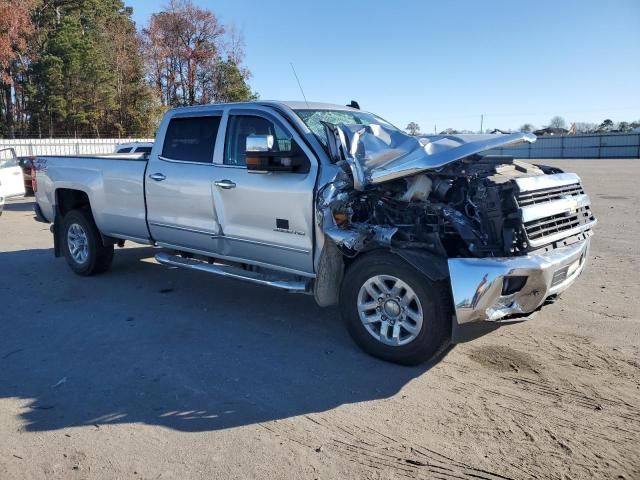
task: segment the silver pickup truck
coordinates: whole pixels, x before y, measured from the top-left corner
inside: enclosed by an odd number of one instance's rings
[[[81,275],[101,274],[111,266],[115,245],[122,246],[126,240],[161,248],[155,257],[160,264],[182,267],[289,291],[311,294],[320,306],[338,305],[350,333],[363,350],[387,360],[411,365],[427,360],[451,342],[464,341],[503,323],[526,319],[569,287],[584,269],[595,219],[578,176],[559,169],[481,153],[496,147],[536,140],[529,134],[410,137],[373,113],[363,112],[353,101],[351,106],[308,103],[259,101],[246,103],[218,104],[174,109],[165,114],[149,157],[129,158],[71,157],[39,157],[35,160],[37,192],[36,219],[52,223],[55,256],[64,256],[72,270]]]

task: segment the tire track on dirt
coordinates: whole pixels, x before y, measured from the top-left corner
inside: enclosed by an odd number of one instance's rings
[[[354,424],[343,424],[333,418],[329,421],[320,414],[304,416],[308,421],[303,433],[290,428],[282,422],[268,424],[261,424],[263,428],[278,436],[309,448],[324,452],[328,455],[340,457],[370,470],[384,470],[387,474],[392,473],[396,475],[414,479],[432,478],[468,480],[512,480],[512,477],[493,471],[483,469],[455,459],[437,451],[402,438],[388,435],[368,426],[364,427]],[[323,439],[323,447],[314,447],[308,439]],[[516,478],[526,478],[521,475]],[[526,476],[534,479],[533,475]]]

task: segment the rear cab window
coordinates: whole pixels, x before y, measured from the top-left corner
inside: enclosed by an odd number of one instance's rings
[[[167,128],[163,145],[162,153],[162,157],[172,160],[202,163],[212,163],[215,143],[221,119],[221,116],[194,116],[192,117],[179,117],[171,119]]]

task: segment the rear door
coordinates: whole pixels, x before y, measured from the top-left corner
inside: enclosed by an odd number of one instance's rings
[[[273,266],[285,270],[313,274],[313,234],[314,230],[313,205],[315,183],[318,169],[317,160],[311,151],[283,117],[266,109],[250,108],[231,108],[227,117],[224,154],[214,168],[214,200],[222,231],[221,253],[227,256]],[[246,169],[246,138],[250,135],[274,135],[274,149],[281,151],[291,150],[292,142],[297,142],[305,153],[309,162],[308,170],[300,173],[286,172],[252,173]]]
[[[2,149],[0,152],[0,188],[2,191],[2,195],[6,198],[16,197],[25,195],[25,191],[23,173],[18,160],[13,149]]]
[[[166,247],[206,253],[211,253],[217,250],[218,236],[221,232],[214,206],[212,193],[214,178],[213,157],[223,111],[208,111],[197,113],[176,114],[169,119],[164,136],[163,145],[156,145],[150,157],[145,179],[148,223],[152,237],[159,244]]]

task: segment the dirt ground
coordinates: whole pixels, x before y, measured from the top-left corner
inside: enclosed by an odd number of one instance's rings
[[[0,226],[0,479],[263,479],[448,478],[492,480],[540,478],[577,479],[589,478],[640,479],[640,214],[640,161],[547,161],[581,174],[600,222],[593,239],[590,266],[577,284],[534,320],[502,328],[478,340],[456,346],[440,361],[417,368],[398,367],[366,356],[350,341],[335,309],[318,309],[310,297],[296,296],[192,272],[168,269],[153,262],[153,249],[134,246],[118,251],[111,273],[87,279],[73,275],[61,259],[54,259],[48,226],[32,221],[32,199],[7,204]]]

